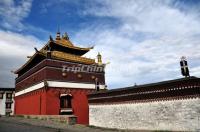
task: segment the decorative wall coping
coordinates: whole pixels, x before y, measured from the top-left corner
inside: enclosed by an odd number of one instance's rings
[[[157,101],[167,100],[176,99],[174,100],[180,99],[193,98],[200,97],[200,78],[192,77],[188,77],[190,78],[184,78],[173,80],[165,81],[156,83],[141,85],[123,88],[115,89],[106,91],[96,92],[88,95],[88,99],[90,104],[106,104],[131,102],[134,103]]]
[[[88,103],[91,105],[109,105],[124,104],[131,104],[146,103],[151,103],[158,102],[171,101],[182,100],[197,99],[199,98],[200,100],[200,94],[196,95],[182,96],[173,97],[163,98],[150,99],[146,100],[135,100],[125,101],[113,102],[115,101],[111,102],[107,102],[99,103],[100,102],[96,103]]]

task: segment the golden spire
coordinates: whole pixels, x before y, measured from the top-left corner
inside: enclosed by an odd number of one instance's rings
[[[60,30],[58,26],[58,30],[56,36],[56,40],[60,40]]]
[[[66,40],[69,40],[68,34],[66,32],[64,33],[62,38]]]
[[[98,65],[102,65],[102,57],[100,53],[98,52],[97,58],[98,64]]]

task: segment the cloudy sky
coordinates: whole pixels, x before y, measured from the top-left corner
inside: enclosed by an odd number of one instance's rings
[[[94,59],[99,51],[102,54],[104,63],[110,62],[106,68],[106,82],[109,88],[115,88],[137,84],[141,84],[179,78],[181,77],[179,65],[180,56],[186,56],[188,60],[190,69],[190,75],[200,77],[200,0],[72,0],[0,0],[0,87],[14,87],[14,83],[15,75],[10,72],[15,70],[28,60],[26,56],[34,54],[34,47],[41,48],[47,42],[49,35],[55,36],[58,26],[60,27],[61,33],[67,32],[72,42],[78,46],[88,47],[95,44],[95,49],[89,52],[86,56]]]

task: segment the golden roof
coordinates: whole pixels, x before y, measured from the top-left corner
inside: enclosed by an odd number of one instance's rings
[[[75,55],[70,54],[57,51],[52,51],[51,56],[53,58],[63,60],[75,62],[78,62],[86,64],[94,64],[95,63],[95,59],[92,59],[88,58]]]
[[[79,50],[83,50],[88,51],[94,47],[84,48],[78,47],[73,45],[70,40],[69,40],[62,38],[58,40],[53,41],[57,44],[68,48],[70,48]]]
[[[58,44],[64,45],[62,46],[67,46],[74,47],[74,46],[69,40],[63,39],[59,39],[61,40],[56,40],[54,41]]]

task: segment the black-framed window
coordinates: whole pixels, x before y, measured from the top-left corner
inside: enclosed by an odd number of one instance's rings
[[[12,93],[6,93],[6,98],[8,99],[12,99]]]
[[[3,99],[3,95],[5,94],[1,93],[0,94],[0,99]]]
[[[71,102],[72,96],[68,95],[66,96],[62,96],[60,99],[60,108],[72,108],[72,106]]]
[[[11,105],[13,104],[9,103],[6,103],[6,109],[11,109]]]

